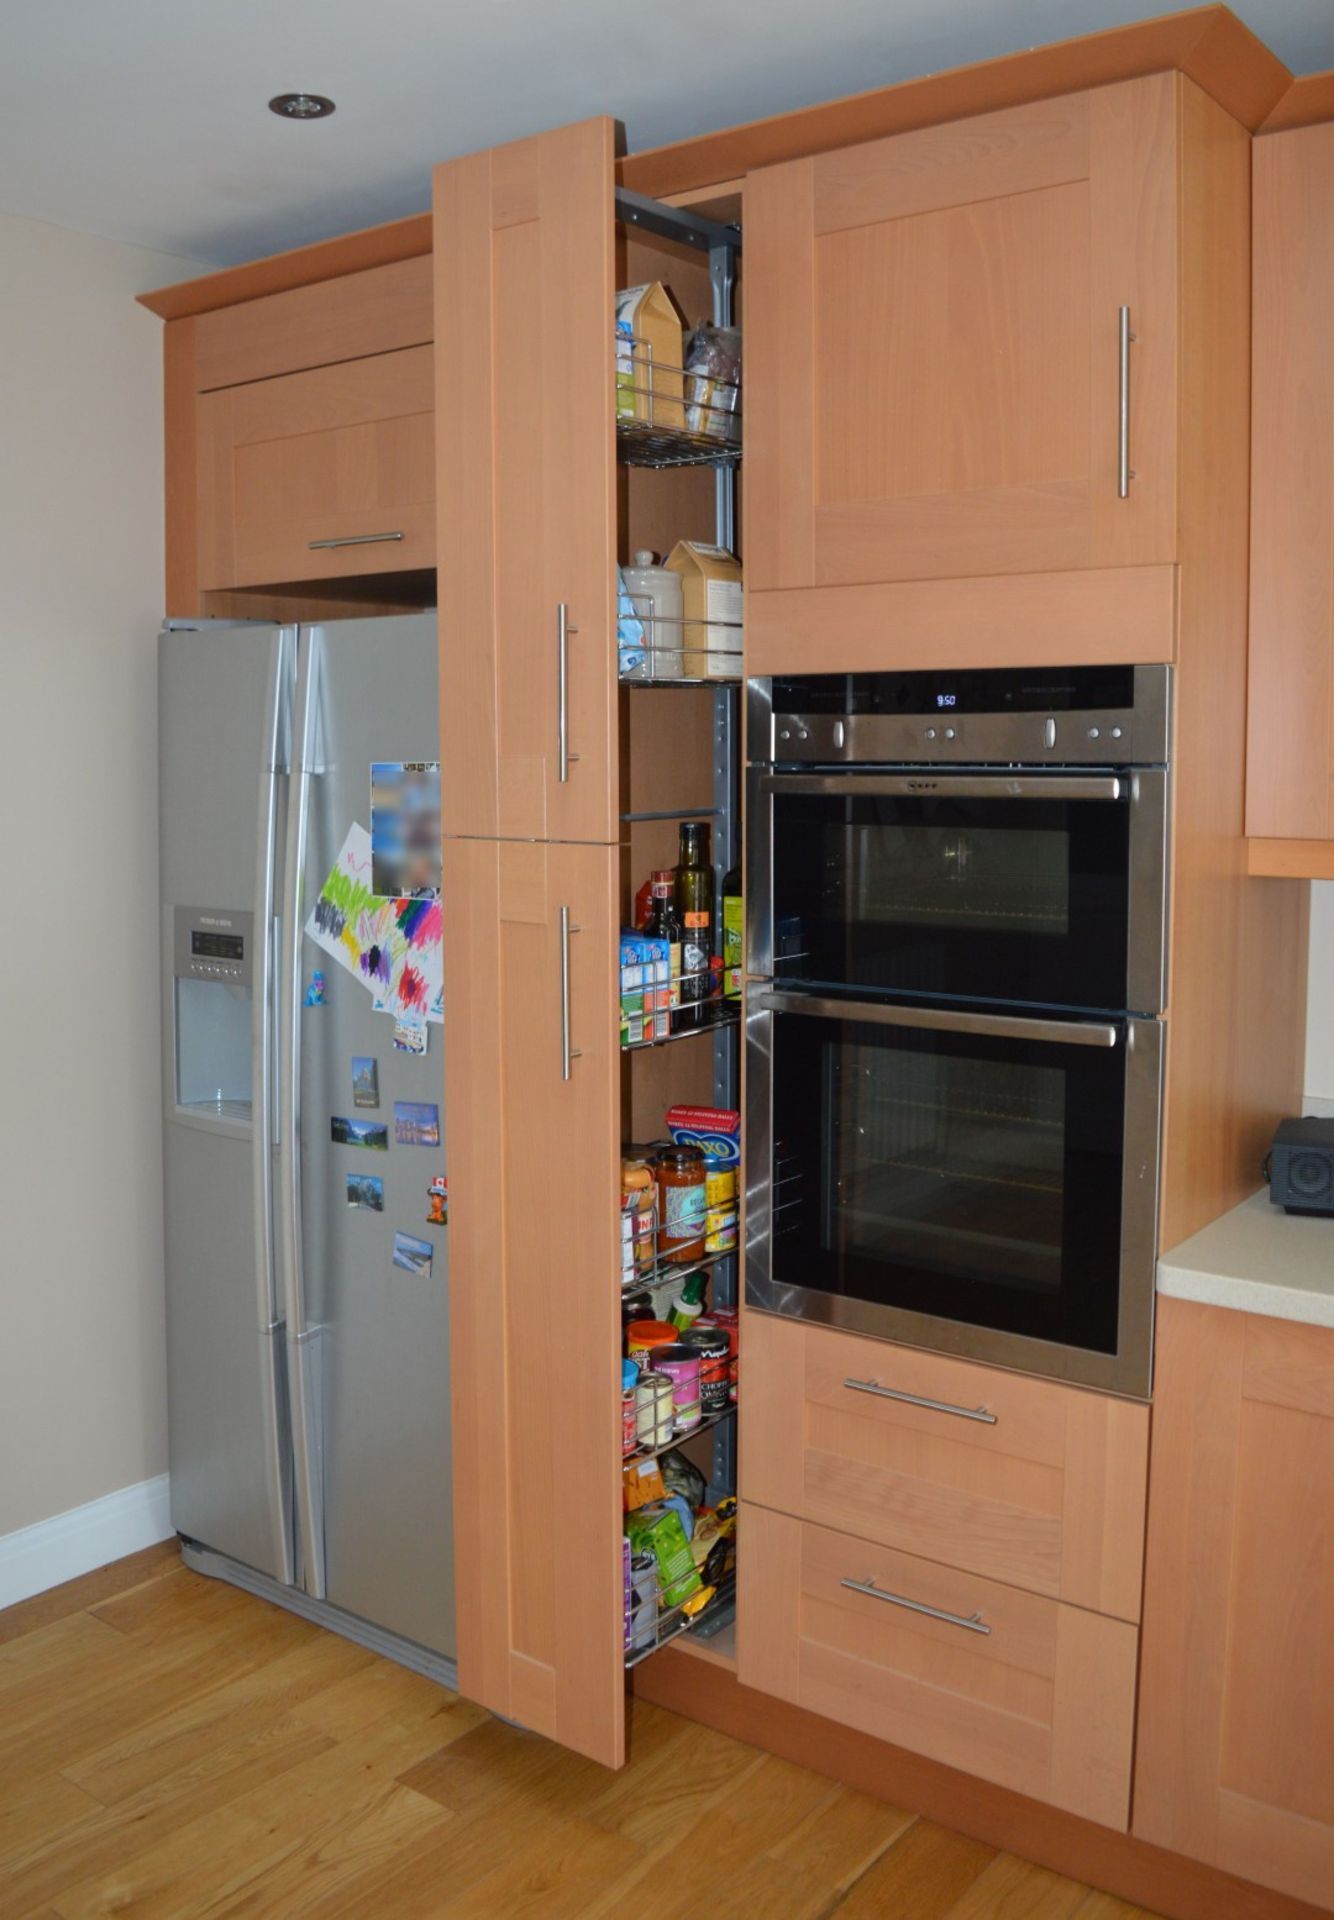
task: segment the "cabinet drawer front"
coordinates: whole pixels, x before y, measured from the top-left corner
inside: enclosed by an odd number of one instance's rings
[[[935,1760],[1124,1831],[1127,1825],[1138,1634],[1132,1626],[745,1504],[741,1520],[739,1677],[743,1683]]]
[[[765,1379],[766,1391],[741,1403],[743,1490],[747,1498],[799,1517],[830,1523],[864,1539],[1131,1621],[1139,1618],[1147,1467],[1148,1409],[1142,1405],[882,1342],[749,1312],[745,1337],[749,1377]]]
[[[278,378],[203,396],[200,403],[200,574],[205,588],[244,586],[431,567],[434,563],[434,426],[431,348],[421,347]]]

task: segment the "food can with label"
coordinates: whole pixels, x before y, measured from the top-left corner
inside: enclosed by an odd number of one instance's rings
[[[698,1353],[679,1343],[654,1348],[648,1358],[652,1371],[665,1375],[671,1380],[673,1389],[673,1425],[675,1434],[683,1434],[694,1430],[700,1423],[700,1362]]]
[[[674,1428],[674,1384],[670,1377],[650,1370],[640,1376],[636,1389],[636,1412],[637,1446],[643,1450],[655,1451],[667,1446],[672,1440]]]
[[[728,1332],[720,1327],[705,1327],[695,1326],[682,1334],[680,1343],[697,1352],[700,1359],[700,1399],[702,1415],[706,1418],[726,1411],[730,1401],[730,1361],[731,1343]]]

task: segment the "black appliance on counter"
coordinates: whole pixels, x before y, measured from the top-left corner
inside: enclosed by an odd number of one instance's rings
[[[747,1001],[747,1303],[753,1307],[1143,1398],[1150,1389],[1165,989],[1170,668],[1126,667],[801,676],[748,683],[748,963],[753,979]]]

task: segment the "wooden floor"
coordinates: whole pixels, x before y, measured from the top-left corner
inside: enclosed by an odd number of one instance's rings
[[[652,1706],[634,1705],[631,1764],[617,1776],[507,1726],[433,1685],[261,1601],[188,1572],[164,1545],[0,1614],[0,1915],[5,1920],[246,1916],[244,1920],[427,1920],[730,1920],[1075,1920],[1144,1920],[1143,1911],[936,1827]]]

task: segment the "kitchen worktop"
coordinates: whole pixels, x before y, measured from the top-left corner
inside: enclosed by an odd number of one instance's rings
[[[1289,1215],[1271,1203],[1265,1188],[1162,1256],[1157,1267],[1157,1288],[1160,1293],[1226,1308],[1334,1328],[1334,1219]]]

